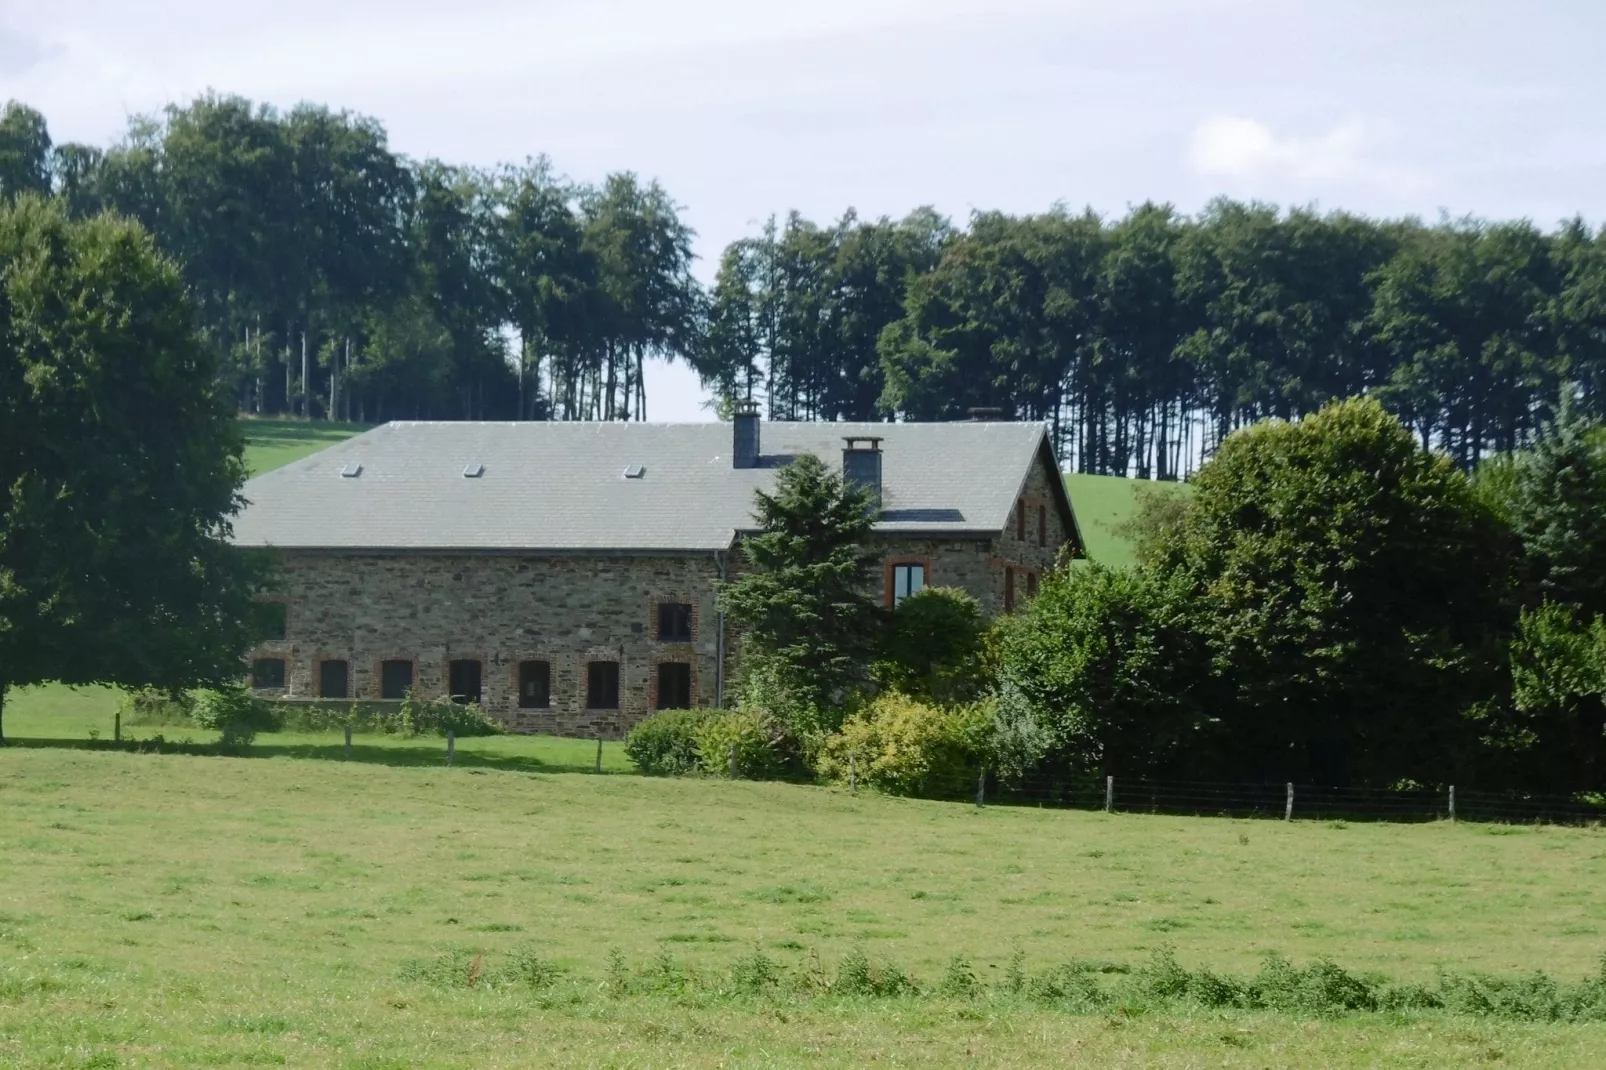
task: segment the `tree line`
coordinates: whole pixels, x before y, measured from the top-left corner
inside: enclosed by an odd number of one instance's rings
[[[1427,444],[1445,449],[1464,466],[1530,442],[1565,382],[1577,385],[1585,408],[1599,413],[1606,358],[1606,235],[1573,218],[1547,234],[1528,222],[1374,220],[1346,213],[1218,200],[1194,217],[1148,202],[1113,220],[1057,208],[1034,216],[979,212],[962,231],[924,209],[896,223],[845,218],[823,229],[797,216],[725,251],[713,292],[703,367],[723,392],[760,391],[775,418],[949,420],[979,408],[1052,424],[1062,457],[1080,471],[1173,479],[1184,475],[1234,430],[1266,417],[1297,418],[1341,397],[1374,394]]]
[[[1377,219],[1219,199],[1194,216],[1147,202],[1114,219],[1057,208],[1035,215],[978,212],[963,227],[924,207],[899,220],[845,215],[823,226],[792,213],[724,249],[710,287],[692,277],[691,233],[665,189],[624,172],[592,185],[561,179],[544,158],[482,170],[394,154],[378,121],[309,104],[281,111],[215,94],[134,122],[113,146],[53,145],[42,115],[13,102],[0,117],[0,194],[32,191],[61,198],[75,217],[112,209],[141,221],[183,268],[224,377],[243,411],[377,420],[395,417],[629,419],[647,416],[644,364],[652,356],[689,362],[720,402],[758,398],[772,419],[963,419],[977,408],[1051,424],[1062,457],[1078,471],[1181,479],[1236,429],[1266,417],[1298,418],[1335,399],[1367,393],[1462,466],[1530,442],[1566,383],[1588,413],[1606,412],[1606,235],[1575,217],[1547,231],[1527,221]]]
[[[686,358],[698,338],[701,292],[690,273],[692,236],[665,190],[630,173],[611,174],[595,185],[565,181],[542,158],[484,169],[408,159],[390,150],[383,126],[370,118],[306,104],[285,112],[236,97],[208,95],[156,117],[137,117],[115,145],[53,144],[43,116],[13,101],[0,116],[0,197],[31,193],[58,199],[74,219],[112,210],[142,223],[184,271],[205,342],[218,357],[218,370],[242,411],[375,421],[396,418],[632,419],[647,416],[643,367],[648,357]]]

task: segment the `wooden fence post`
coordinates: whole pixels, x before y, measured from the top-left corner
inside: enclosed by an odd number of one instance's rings
[[[1294,786],[1292,782],[1288,782],[1286,785],[1285,821],[1291,821],[1294,805]]]
[[[856,796],[856,768],[855,753],[850,750],[849,759],[849,767],[850,795]]]
[[[595,772],[600,774],[602,770],[602,760],[603,742],[599,734],[596,740]]]
[[[1449,804],[1449,820],[1453,822],[1456,821],[1456,810],[1455,787],[1453,784],[1449,786],[1448,800]]]
[[[114,742],[120,742],[121,738],[120,722],[121,718],[120,710],[114,712]]]
[[[979,770],[976,793],[976,806],[981,809],[984,804],[985,781],[986,771],[984,766]]]
[[[1114,776],[1106,776],[1106,787],[1104,809],[1107,814],[1113,812],[1114,790]]]
[[[352,744],[352,729],[349,723],[344,728],[344,757],[347,761],[351,758]]]
[[[447,762],[448,766],[453,766],[455,759],[455,735],[454,731],[449,729],[446,736],[447,752]]]
[[[729,756],[729,776],[732,780],[737,779],[738,774],[737,751],[737,746],[733,743],[730,747]]]

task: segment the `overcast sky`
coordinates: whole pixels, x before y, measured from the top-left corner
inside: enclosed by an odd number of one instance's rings
[[[546,152],[560,171],[582,180],[625,168],[660,180],[685,209],[707,278],[722,246],[791,207],[822,221],[853,205],[863,216],[898,215],[926,203],[962,221],[973,208],[1038,211],[1058,201],[1115,215],[1148,198],[1193,211],[1217,193],[1386,215],[1526,217],[1546,227],[1573,214],[1606,221],[1605,3],[1600,0],[834,0],[587,0],[583,4],[528,0],[283,0],[245,5],[218,0],[0,0],[0,98],[20,98],[45,112],[55,139],[109,143],[131,115],[186,101],[208,88],[287,106],[307,99],[380,117],[400,153],[482,165]],[[694,376],[662,368],[648,379],[653,419],[704,418]]]

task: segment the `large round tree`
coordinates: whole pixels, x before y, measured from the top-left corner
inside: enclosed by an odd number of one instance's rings
[[[1231,744],[1232,775],[1338,783],[1445,777],[1472,732],[1468,714],[1498,689],[1502,642],[1511,625],[1507,591],[1512,549],[1510,533],[1445,455],[1426,451],[1373,399],[1337,402],[1298,422],[1268,421],[1232,434],[1196,477],[1197,490],[1182,515],[1145,548],[1145,561],[1181,587],[1214,661],[1224,695],[1219,727]]]
[[[218,682],[240,673],[240,658],[252,635],[252,600],[261,564],[226,544],[244,476],[243,447],[229,403],[216,389],[213,359],[201,340],[176,266],[157,253],[148,235],[136,224],[110,216],[71,222],[59,204],[28,196],[0,209],[0,716],[7,688],[49,681],[177,688]]]

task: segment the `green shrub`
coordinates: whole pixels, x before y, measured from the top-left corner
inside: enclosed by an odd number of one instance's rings
[[[696,729],[705,721],[720,715],[725,711],[715,709],[662,710],[641,722],[625,738],[625,751],[641,772],[650,775],[676,776],[694,774],[698,769],[698,752]]]
[[[444,737],[449,731],[459,737],[499,735],[503,732],[502,726],[476,703],[462,704],[443,698],[419,700],[408,690],[395,717],[393,731],[399,734],[415,736],[433,733]]]
[[[732,775],[731,760],[734,751],[736,776],[751,779],[763,779],[777,777],[784,769],[785,731],[764,712],[741,710],[721,713],[703,720],[694,727],[692,732],[696,747],[698,765],[705,774],[728,776]]]
[[[415,733],[433,732],[444,737],[449,730],[457,737],[493,736],[504,733],[503,726],[477,703],[458,703],[443,698],[427,704],[425,708],[429,715],[422,721],[414,720]]]
[[[978,603],[970,594],[958,588],[928,587],[902,600],[888,622],[873,669],[873,677],[883,686],[928,702],[951,703],[973,701],[983,693],[989,677],[985,648],[987,629]]]
[[[846,780],[852,754],[860,781],[879,790],[901,795],[949,795],[973,781],[997,707],[989,701],[955,708],[930,705],[895,691],[878,696],[868,707],[845,722],[841,730],[824,742],[816,770],[826,779]]]
[[[193,692],[190,718],[196,727],[221,731],[225,745],[248,744],[256,733],[278,731],[279,725],[268,705],[241,685],[213,690],[205,689]]]

